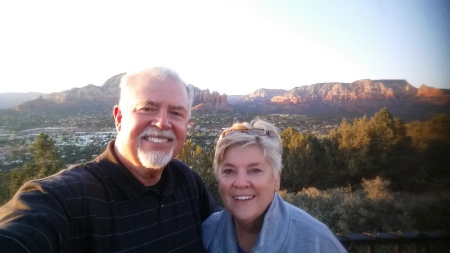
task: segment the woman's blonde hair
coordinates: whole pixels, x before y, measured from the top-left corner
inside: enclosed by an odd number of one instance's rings
[[[275,125],[263,120],[257,119],[249,123],[245,122],[241,123],[236,123],[231,127],[224,130],[219,138],[215,148],[214,163],[214,172],[217,180],[219,171],[219,165],[223,162],[225,154],[228,148],[235,147],[244,147],[250,145],[255,144],[262,148],[264,155],[273,169],[274,175],[277,178],[282,169],[282,151],[281,138],[279,134],[279,130]]]

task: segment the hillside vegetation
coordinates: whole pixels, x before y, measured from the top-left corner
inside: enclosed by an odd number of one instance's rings
[[[325,223],[336,233],[390,231],[419,230],[437,230],[450,231],[450,167],[450,117],[442,113],[427,121],[421,122],[417,121],[406,124],[399,118],[394,118],[387,108],[383,108],[370,118],[364,117],[341,121],[337,126],[326,134],[298,131],[299,127],[280,126],[283,145],[283,168],[280,194],[286,200],[310,213]],[[65,161],[60,156],[53,138],[46,134],[41,133],[24,153],[30,153],[25,162],[16,166],[13,170],[0,173],[0,203],[7,201],[25,181],[46,176],[62,168]],[[201,132],[191,135],[178,158],[184,161],[199,173],[216,199],[220,202],[216,181],[212,171],[213,143],[202,145],[195,144],[203,137]],[[97,154],[102,147],[98,148],[83,156],[90,157]],[[271,121],[276,116],[266,115],[259,115],[259,117]],[[219,123],[224,127],[232,124]],[[212,139],[217,138],[218,134],[214,134]],[[247,115],[250,119],[255,115]],[[237,120],[230,117],[231,122]]]
[[[416,121],[407,125],[400,119],[394,118],[385,107],[371,117],[356,118],[352,121],[343,120],[338,127],[325,136],[301,133],[290,127],[285,128],[281,133],[283,144],[283,168],[280,194],[286,200],[310,213],[328,225],[337,233],[418,230],[435,230],[450,231],[450,166],[450,117],[444,114],[438,115],[430,120],[423,122]],[[198,171],[218,201],[220,197],[212,170],[213,149],[204,149],[188,140],[187,144],[179,157]]]

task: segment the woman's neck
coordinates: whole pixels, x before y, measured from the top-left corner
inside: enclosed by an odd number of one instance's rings
[[[237,238],[239,246],[246,252],[250,252],[250,251],[253,247],[257,239],[262,227],[264,218],[264,214],[263,216],[254,221],[249,223],[245,223],[237,221],[234,221],[234,222],[236,233]]]

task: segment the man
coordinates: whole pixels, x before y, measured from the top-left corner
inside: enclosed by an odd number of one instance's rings
[[[116,140],[109,143],[105,152],[91,162],[73,167],[47,178],[26,183],[12,199],[0,209],[0,252],[202,252],[201,222],[218,209],[198,175],[183,163],[173,158],[181,151],[185,141],[193,97],[192,90],[188,88],[175,72],[165,68],[150,68],[138,72],[125,74],[120,83],[121,91],[119,105],[114,107],[113,113],[118,133]]]

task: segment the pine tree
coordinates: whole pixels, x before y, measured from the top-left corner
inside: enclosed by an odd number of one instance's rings
[[[25,182],[33,179],[42,178],[53,174],[64,168],[65,166],[64,162],[58,154],[53,140],[48,134],[41,133],[37,138],[30,146],[30,150],[32,154],[32,160],[24,164],[22,168],[17,168],[12,171],[10,175],[10,193],[15,193],[20,187]]]

